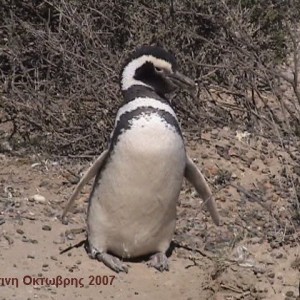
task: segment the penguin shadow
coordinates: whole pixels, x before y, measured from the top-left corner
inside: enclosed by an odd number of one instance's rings
[[[90,250],[88,240],[86,237],[85,239],[60,251],[59,255],[60,254],[61,255],[75,248],[78,248],[83,246],[87,254],[90,256],[91,251]],[[133,258],[123,258],[122,261],[127,262],[133,263],[137,263],[146,262],[150,260],[152,255],[156,253],[152,253],[150,254],[141,256]],[[166,253],[167,258],[169,258],[173,253],[173,252],[177,246],[178,247],[177,243],[172,241]],[[108,253],[113,255],[113,253],[109,252]]]
[[[148,262],[151,258],[152,254],[153,255],[157,253],[151,253],[149,254],[140,256],[132,258],[124,258],[121,260],[125,262],[136,263],[143,263]],[[176,243],[175,243],[172,241],[166,253],[167,258],[169,258],[172,254],[174,250],[176,247]],[[114,253],[109,253],[112,254]]]

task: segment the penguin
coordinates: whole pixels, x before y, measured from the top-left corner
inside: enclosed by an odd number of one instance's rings
[[[174,234],[176,219],[176,207],[184,177],[192,184],[206,204],[215,224],[220,225],[220,219],[212,193],[203,175],[186,152],[181,130],[177,117],[166,95],[179,88],[189,90],[195,89],[196,85],[193,81],[178,71],[178,66],[174,55],[157,46],[142,46],[131,54],[121,70],[120,85],[123,98],[123,102],[118,111],[115,119],[115,123],[108,148],[99,157],[82,178],[69,200],[62,214],[63,219],[83,186],[95,177],[89,200],[87,216],[87,231],[90,256],[102,262],[108,267],[116,272],[128,272],[128,267],[121,260],[150,255],[148,265],[160,271],[170,270],[166,254]]]

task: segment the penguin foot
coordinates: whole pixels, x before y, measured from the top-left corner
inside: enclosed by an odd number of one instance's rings
[[[117,273],[122,272],[128,273],[128,267],[122,263],[120,259],[114,256],[107,253],[97,253],[96,256],[97,260],[102,262],[108,267]]]
[[[169,268],[168,259],[165,254],[166,253],[160,252],[157,253],[151,256],[151,258],[147,264],[149,267],[153,267],[160,271],[161,272],[165,271],[169,271]]]

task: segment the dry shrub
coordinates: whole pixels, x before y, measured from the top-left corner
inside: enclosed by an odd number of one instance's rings
[[[287,32],[294,38],[291,29],[300,11],[299,1],[284,2],[277,0],[246,0],[198,1],[194,0],[172,1],[74,1],[55,0],[51,1],[16,1],[0,0],[0,63],[1,81],[0,94],[1,122],[11,124],[9,133],[2,134],[15,148],[19,145],[32,146],[43,151],[61,155],[74,154],[96,154],[105,148],[116,110],[121,101],[118,83],[120,68],[125,56],[139,44],[160,44],[175,53],[184,72],[194,77],[199,85],[198,97],[192,99],[188,94],[180,93],[172,101],[180,117],[185,132],[198,132],[207,125],[214,126],[238,126],[252,131],[263,120],[266,128],[274,126],[270,118],[274,119],[281,130],[297,132],[300,121],[299,105],[300,98],[297,94],[297,76],[287,78],[295,93],[288,99],[282,99],[281,83],[282,75],[275,66],[284,60],[288,43]],[[284,114],[279,114],[273,106],[281,107]],[[266,101],[266,95],[275,102]]]

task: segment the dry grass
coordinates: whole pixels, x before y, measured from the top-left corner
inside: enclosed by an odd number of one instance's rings
[[[61,155],[97,154],[106,146],[107,138],[112,127],[114,115],[121,100],[118,88],[118,75],[125,56],[139,44],[161,44],[175,53],[183,71],[196,79],[199,85],[198,97],[193,99],[188,94],[180,93],[173,102],[182,122],[185,132],[199,133],[206,124],[213,126],[237,126],[241,129],[265,131],[271,129],[276,138],[278,132],[295,136],[300,134],[300,98],[298,72],[298,43],[292,29],[300,11],[299,2],[293,1],[284,5],[275,0],[261,1],[235,1],[223,0],[219,2],[189,0],[164,2],[156,0],[149,3],[145,1],[66,1],[62,0],[48,1],[24,1],[13,4],[9,1],[1,0],[0,23],[0,69],[1,75],[0,98],[0,122],[9,124],[9,132],[2,133],[2,138],[9,141],[14,149],[23,146]],[[277,69],[276,64],[284,61],[287,49],[292,49],[294,73],[288,76]],[[287,98],[281,88],[283,78],[292,91]]]

